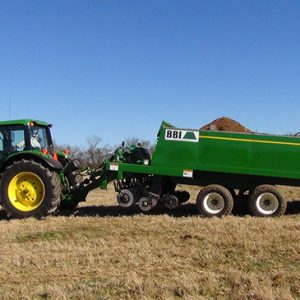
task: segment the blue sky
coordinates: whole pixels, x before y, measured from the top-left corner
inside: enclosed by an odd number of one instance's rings
[[[166,120],[179,127],[198,128],[220,116],[227,116],[237,120],[249,128],[263,132],[283,134],[300,131],[300,1],[292,0],[183,1],[144,0],[52,1],[28,1],[0,0],[0,120],[9,119],[8,103],[11,98],[11,118],[37,118],[54,124],[53,132],[56,142],[83,145],[88,137],[95,135],[102,137],[104,142],[113,145],[121,142],[124,138],[134,136],[155,141],[157,131],[162,120]]]

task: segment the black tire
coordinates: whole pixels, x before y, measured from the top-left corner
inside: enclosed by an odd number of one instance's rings
[[[77,171],[74,171],[70,173],[66,174],[67,179],[70,187],[75,187],[79,185],[82,181],[82,177],[79,170],[75,170]]]
[[[210,217],[216,216],[218,217],[225,216],[230,214],[233,208],[233,199],[232,195],[229,190],[222,186],[217,184],[213,184],[205,187],[200,191],[197,197],[196,204],[199,212],[201,216]]]
[[[23,159],[15,162],[4,171],[0,184],[1,198],[1,204],[8,214],[10,216],[17,218],[22,218],[33,217],[40,218],[55,211],[60,203],[61,186],[59,177],[57,173],[48,169],[39,163],[32,160],[27,160]]]
[[[255,188],[250,194],[248,200],[248,205],[250,213],[254,216],[267,217],[274,217],[279,216],[284,214],[286,209],[287,205],[286,201],[282,195],[276,187],[272,185],[260,185]]]
[[[173,195],[168,195],[164,200],[164,206],[168,209],[170,210],[175,209],[179,206],[179,200],[177,196]]]

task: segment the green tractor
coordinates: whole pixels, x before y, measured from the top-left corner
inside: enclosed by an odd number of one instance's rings
[[[68,151],[60,152],[55,152],[54,149],[50,131],[52,125],[41,121],[28,120],[19,120],[0,122],[0,191],[1,195],[0,199],[2,207],[6,210],[8,215],[18,218],[34,217],[39,218],[55,211],[59,205],[76,207],[79,202],[73,201],[68,201],[67,197],[70,193],[70,191],[80,184],[81,179],[78,160],[70,160]]]

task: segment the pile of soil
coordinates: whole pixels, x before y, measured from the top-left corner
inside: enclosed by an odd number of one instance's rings
[[[253,132],[242,125],[238,122],[230,118],[226,117],[221,117],[217,119],[208,124],[207,124],[200,128],[202,130],[207,130],[222,131],[237,132],[242,132],[249,133]]]

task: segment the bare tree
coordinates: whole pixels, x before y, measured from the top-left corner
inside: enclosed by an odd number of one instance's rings
[[[58,151],[62,151],[66,149],[71,152],[70,157],[78,159],[81,161],[81,166],[83,169],[87,167],[96,168],[102,163],[104,159],[110,156],[113,149],[107,145],[101,146],[102,139],[97,136],[93,136],[88,138],[86,142],[88,146],[82,147],[67,145],[59,145],[55,143],[55,149]]]
[[[87,164],[90,167],[96,168],[97,167],[103,162],[107,153],[107,147],[109,146],[101,147],[100,146],[102,140],[100,137],[96,136],[92,136],[87,139],[87,148],[85,152],[85,156]]]

